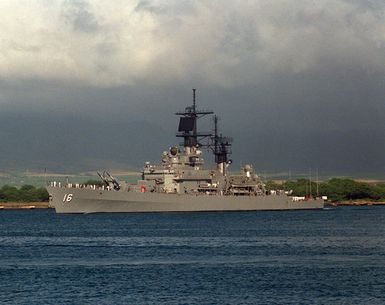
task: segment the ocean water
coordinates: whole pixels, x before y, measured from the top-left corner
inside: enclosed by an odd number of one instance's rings
[[[348,207],[318,211],[203,213],[56,215],[53,210],[0,210],[0,304],[385,304],[385,207]]]

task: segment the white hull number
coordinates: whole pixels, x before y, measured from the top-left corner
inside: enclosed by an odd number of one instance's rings
[[[72,200],[73,196],[73,194],[65,194],[63,200],[63,202],[70,202]]]

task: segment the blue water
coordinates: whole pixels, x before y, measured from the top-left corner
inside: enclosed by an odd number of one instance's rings
[[[360,208],[342,208],[320,211],[206,213],[57,215],[51,210],[30,210],[0,211],[0,303],[7,304],[385,304],[385,207],[364,207]]]

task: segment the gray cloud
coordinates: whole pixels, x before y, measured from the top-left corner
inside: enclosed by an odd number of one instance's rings
[[[65,0],[62,6],[62,10],[61,15],[65,22],[71,26],[75,31],[87,32],[92,33],[96,32],[99,28],[99,24],[97,19],[93,12],[92,13],[92,8],[90,4],[84,0]]]
[[[258,167],[268,169],[323,167],[333,170],[385,170],[385,163],[378,160],[383,142],[383,108],[385,77],[385,3],[378,1],[363,1],[327,0],[312,2],[303,0],[287,1],[163,1],[56,1],[39,0],[32,2],[1,1],[0,10],[6,13],[0,21],[0,116],[56,118],[46,123],[47,132],[59,132],[51,126],[61,117],[70,118],[75,130],[89,130],[83,136],[94,139],[87,126],[108,130],[116,123],[122,144],[117,146],[107,139],[105,145],[113,147],[117,154],[126,153],[122,146],[135,145],[125,135],[135,121],[141,126],[159,126],[171,136],[165,146],[171,144],[175,124],[172,113],[191,102],[191,87],[198,87],[198,105],[216,110],[222,118],[223,132],[235,137],[234,160],[256,162]],[[144,150],[150,142],[151,132],[136,130],[144,136],[135,138],[136,144]],[[77,139],[70,138],[80,147],[73,154],[79,157],[94,154],[82,146],[80,131]],[[99,160],[106,155],[105,150],[93,146],[95,151],[94,158]],[[157,155],[159,147],[157,143],[152,152]],[[114,155],[107,154],[110,161]],[[2,134],[3,140],[9,137]]]
[[[0,67],[3,77],[24,78],[26,74],[34,78],[68,80],[98,87],[129,86],[145,80],[170,84],[180,79],[191,80],[197,78],[208,83],[222,87],[236,87],[245,83],[253,84],[279,73],[304,73],[334,68],[361,67],[368,73],[375,71],[384,72],[385,61],[384,52],[384,5],[373,1],[370,5],[343,0],[310,2],[302,0],[292,1],[273,1],[262,0],[253,2],[233,1],[170,1],[166,2],[150,0],[137,2],[113,1],[87,2],[83,0],[54,2],[35,1],[31,11],[22,3],[3,5],[9,16],[3,23],[1,29],[3,54]],[[41,51],[41,55],[34,58],[35,65],[31,64],[30,46]],[[11,44],[21,46],[17,51],[6,51]],[[10,28],[10,24],[14,19],[19,21],[16,27]],[[63,28],[62,19],[68,26]]]

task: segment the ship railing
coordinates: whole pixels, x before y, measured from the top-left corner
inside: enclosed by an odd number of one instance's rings
[[[48,184],[50,187],[65,188],[85,189],[98,190],[114,190],[113,187],[102,185],[92,185],[88,184],[72,183],[68,183],[62,184],[61,182],[53,181]]]
[[[295,202],[306,201],[306,197],[304,196],[292,196],[292,201]]]
[[[271,190],[269,191],[270,195],[284,195],[284,194],[288,195],[288,193],[286,191],[282,190]]]

